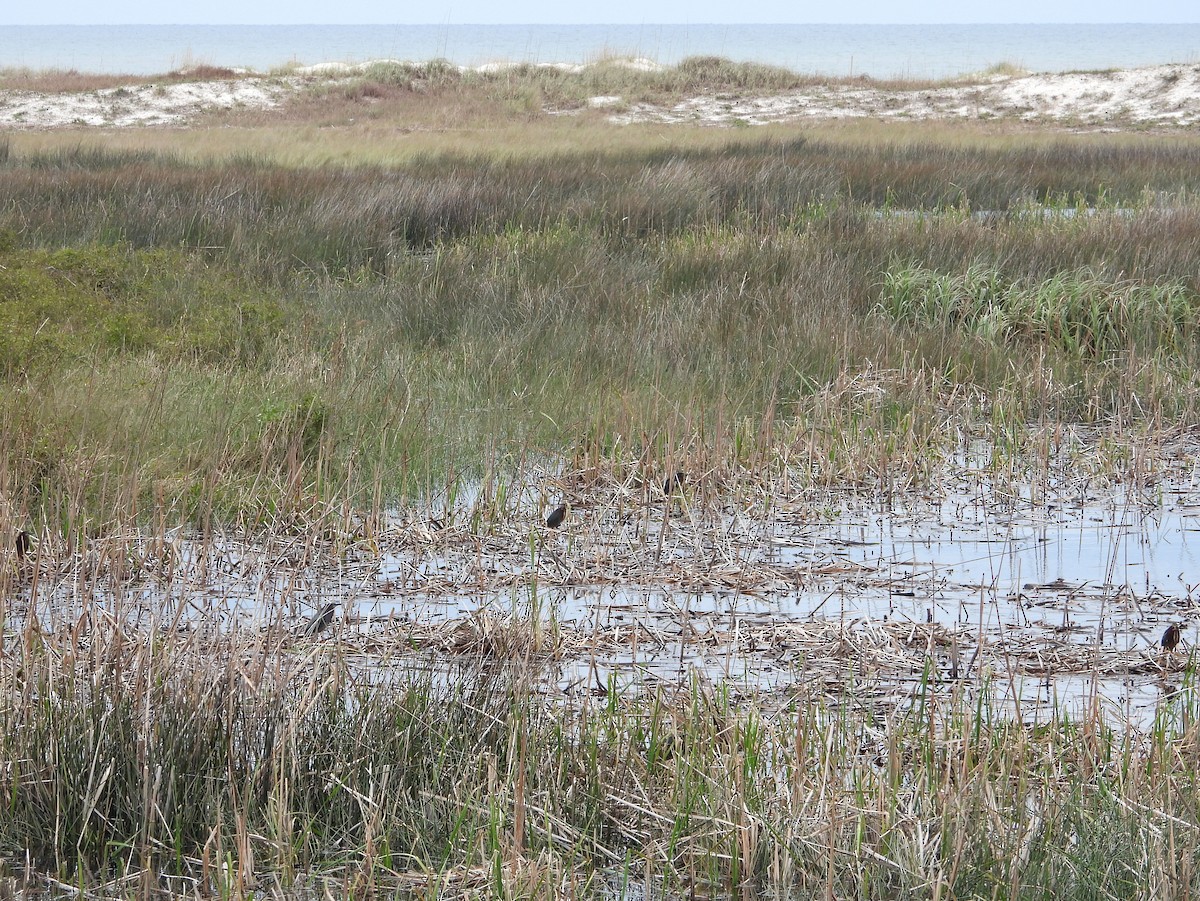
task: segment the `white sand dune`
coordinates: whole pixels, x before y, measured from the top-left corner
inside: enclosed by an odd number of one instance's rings
[[[697,96],[669,106],[640,103],[625,104],[622,97],[610,96],[592,98],[587,107],[608,107],[610,122],[694,123],[721,126],[853,117],[893,120],[961,119],[1035,121],[1093,128],[1142,126],[1189,127],[1200,122],[1200,64],[1177,64],[1101,72],[982,77],[933,88],[905,90],[833,82],[773,96],[733,95]],[[276,107],[317,80],[353,77],[375,63],[311,65],[282,78],[247,75],[240,79],[121,87],[79,92],[0,91],[0,127],[11,129],[49,129],[67,127],[123,127],[185,124],[201,113],[219,109]],[[643,69],[655,64],[646,60],[630,60],[629,67]],[[553,114],[570,115],[582,110],[554,110]]]
[[[1200,121],[1200,64],[1159,66],[1106,72],[1046,74],[991,78],[927,89],[897,90],[831,84],[780,95],[760,97],[695,97],[669,107],[637,103],[611,117],[614,122],[624,124],[636,122],[727,124],[754,124],[824,118],[869,117],[884,119],[1009,119],[1089,126],[1127,127],[1132,125],[1191,126]]]
[[[268,108],[276,105],[298,88],[294,79],[268,79],[248,77],[235,80],[203,81],[155,85],[149,84],[81,92],[50,93],[26,91],[0,91],[0,127],[15,129],[46,129],[87,126],[114,128],[154,125],[182,125],[199,113],[215,109],[250,108]]]

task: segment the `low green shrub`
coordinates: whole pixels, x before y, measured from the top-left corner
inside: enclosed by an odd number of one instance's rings
[[[99,355],[151,352],[226,362],[252,363],[262,358],[281,324],[282,314],[277,299],[184,251],[165,249],[136,250],[125,245],[92,245],[53,251],[20,249],[0,243],[0,373],[9,378],[63,366]]]

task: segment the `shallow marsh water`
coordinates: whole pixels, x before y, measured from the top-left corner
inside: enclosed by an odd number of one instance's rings
[[[218,536],[112,537],[73,557],[44,544],[38,574],[17,584],[5,614],[10,639],[32,608],[49,634],[81,636],[101,617],[135,632],[237,632],[250,642],[276,644],[281,652],[340,652],[369,669],[449,666],[457,656],[474,655],[536,664],[548,692],[574,697],[688,684],[696,678],[779,700],[811,692],[895,705],[921,691],[973,690],[984,682],[1014,714],[1041,719],[1098,703],[1121,721],[1146,725],[1181,685],[1197,635],[1196,600],[1200,585],[1200,484],[1191,464],[1193,445],[1185,439],[1120,473],[1063,459],[1028,477],[1006,472],[991,452],[974,448],[951,456],[933,481],[918,490],[815,489],[786,472],[748,488],[701,475],[669,497],[656,482],[600,483],[573,490],[571,515],[559,531],[541,525],[545,485],[520,492],[515,515],[472,530],[464,511],[387,518],[376,526],[348,523],[340,531],[247,541]],[[312,639],[301,634],[305,618],[333,600],[342,606],[332,628]],[[1173,654],[1161,653],[1159,637],[1171,621],[1183,626],[1184,643]]]

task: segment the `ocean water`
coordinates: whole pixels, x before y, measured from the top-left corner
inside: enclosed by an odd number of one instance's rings
[[[842,76],[941,78],[979,71],[1005,61],[1037,72],[1135,67],[1169,62],[1200,62],[1200,24],[968,25],[351,25],[5,26],[0,29],[0,68],[58,68],[100,73],[155,74],[198,63],[265,70],[287,63],[354,62],[382,58],[422,61],[441,57],[464,66],[494,62],[579,63],[610,55],[646,57],[667,65],[691,55],[713,55],[785,66],[798,72]]]

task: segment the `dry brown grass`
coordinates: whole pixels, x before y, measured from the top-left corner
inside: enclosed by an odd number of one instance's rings
[[[88,128],[11,132],[6,138],[14,154],[25,155],[67,148],[95,146],[115,151],[135,150],[167,153],[205,163],[241,156],[289,166],[401,165],[416,158],[460,155],[501,159],[598,151],[616,154],[652,151],[718,150],[746,143],[746,130],[684,125],[611,125],[602,109],[571,117],[514,117],[486,107],[439,109],[427,100],[408,98],[391,105],[325,99],[264,111],[212,112],[192,126],[120,129],[103,132]],[[977,122],[887,122],[856,119],[767,125],[754,129],[753,136],[785,142],[804,137],[848,146],[884,144],[900,147],[924,145],[963,149],[1017,150],[1066,144],[1086,148],[1114,148],[1145,142],[1147,133],[1071,134],[1013,121]],[[1195,146],[1200,140],[1196,134],[1176,132],[1153,138],[1163,147]]]
[[[229,80],[242,77],[232,69],[207,65],[198,66],[152,75],[139,75],[116,73],[88,73],[75,70],[12,68],[0,68],[0,90],[11,90],[50,93],[79,93],[126,86],[199,81]]]
[[[8,90],[52,93],[79,93],[135,84],[154,83],[153,78],[128,74],[100,74],[82,73],[75,70],[62,70],[0,69],[0,90]]]

